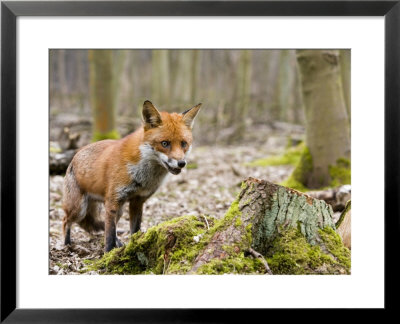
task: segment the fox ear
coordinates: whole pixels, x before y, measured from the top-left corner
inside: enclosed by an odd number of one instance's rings
[[[194,127],[193,126],[194,120],[201,107],[202,104],[200,103],[195,106],[187,110],[182,113],[183,116],[182,121],[190,128]]]
[[[145,129],[148,129],[160,126],[162,122],[161,116],[159,112],[155,107],[150,101],[146,100],[143,105],[143,108],[142,113],[145,125]]]

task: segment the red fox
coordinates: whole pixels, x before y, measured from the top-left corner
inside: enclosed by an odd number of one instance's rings
[[[143,204],[160,186],[168,172],[177,175],[186,165],[186,157],[192,146],[192,129],[194,120],[202,104],[197,105],[180,114],[176,113],[159,112],[155,106],[149,101],[145,101],[142,109],[143,125],[134,132],[119,140],[104,140],[87,145],[80,149],[73,158],[67,170],[64,182],[63,207],[65,214],[63,221],[63,229],[64,241],[66,245],[71,243],[70,233],[71,225],[75,222],[88,232],[105,230],[105,252],[122,245],[116,234],[116,227],[122,213],[123,204],[129,201],[130,231],[131,235],[139,230],[141,224]],[[106,215],[104,223],[98,218],[99,210],[98,202],[104,202]]]

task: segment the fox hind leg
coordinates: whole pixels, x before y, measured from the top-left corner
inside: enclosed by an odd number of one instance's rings
[[[105,224],[104,226],[104,221],[99,219],[99,209],[98,202],[85,195],[84,201],[82,201],[81,208],[80,212],[84,214],[80,221],[78,222],[81,227],[89,233],[96,232],[104,230]]]
[[[70,235],[71,229],[71,224],[69,224],[65,218],[67,217],[64,217],[63,222],[63,231],[64,241],[64,245],[70,245],[71,243],[71,233]]]

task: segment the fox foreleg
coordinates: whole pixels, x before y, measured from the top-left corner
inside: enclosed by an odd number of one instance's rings
[[[105,252],[109,252],[115,247],[119,247],[123,246],[122,242],[117,238],[116,230],[116,226],[121,212],[120,210],[121,206],[114,202],[110,201],[106,201],[105,206],[106,213],[105,222]]]
[[[140,197],[134,197],[134,198],[130,200],[129,206],[130,224],[130,229],[131,235],[135,233],[140,230],[141,223],[143,210],[143,206],[145,199]]]

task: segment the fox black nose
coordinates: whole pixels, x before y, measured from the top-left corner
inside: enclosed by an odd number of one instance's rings
[[[185,167],[186,163],[186,161],[184,160],[179,160],[178,163],[178,167],[182,168]]]

